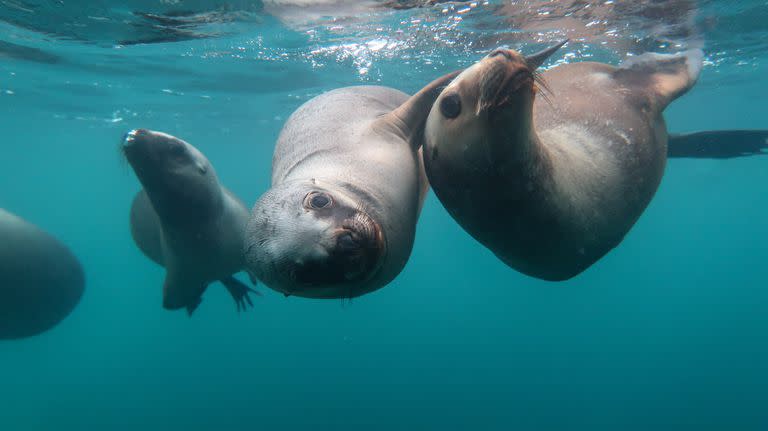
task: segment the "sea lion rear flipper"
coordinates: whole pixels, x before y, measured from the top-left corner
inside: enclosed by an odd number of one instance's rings
[[[459,70],[454,72],[447,74],[433,81],[392,111],[377,120],[376,125],[391,130],[393,126],[396,132],[402,136],[411,143],[414,149],[419,148],[422,143],[423,130],[428,116],[433,104],[445,86],[446,86],[457,76],[463,71]]]
[[[249,293],[253,293],[259,296],[263,295],[254,289],[249,287],[243,283],[231,276],[220,279],[220,281],[232,296],[236,304],[237,311],[244,311],[246,308],[246,303],[252,307],[254,306],[249,296]]]
[[[191,317],[194,312],[202,302],[202,298],[198,297],[195,302],[192,303],[186,306],[186,309],[189,317]]]
[[[614,78],[630,89],[637,89],[650,93],[657,104],[657,108],[660,112],[672,101],[686,92],[694,85],[698,78],[703,62],[703,52],[699,49],[693,49],[681,53],[669,54],[647,53],[630,58],[621,64],[614,72]]]
[[[165,280],[163,286],[163,308],[170,310],[186,309],[190,317],[202,301],[202,296],[208,286],[208,282],[202,281],[192,276],[186,272],[175,271],[172,269],[167,271]]]
[[[768,155],[768,130],[724,130],[720,131],[707,131],[685,134],[670,135],[668,145],[668,157],[689,158],[716,158],[720,159],[760,155]]]

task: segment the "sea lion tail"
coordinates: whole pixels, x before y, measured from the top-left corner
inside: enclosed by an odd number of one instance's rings
[[[711,158],[722,159],[760,155],[768,155],[768,130],[722,130],[720,131],[705,131],[687,134],[673,134],[669,136],[668,147],[668,157],[687,158]]]
[[[669,103],[687,92],[697,82],[703,63],[703,52],[700,48],[672,54],[646,53],[630,58],[621,64],[614,74],[614,78],[624,83],[627,87],[636,88],[651,93],[657,102],[659,111],[663,110]]]

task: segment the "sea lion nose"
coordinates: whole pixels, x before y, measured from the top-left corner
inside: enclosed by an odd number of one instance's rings
[[[487,56],[491,58],[492,58],[500,55],[505,57],[507,59],[512,61],[512,57],[511,53],[508,48],[504,47],[500,47],[495,49]]]
[[[124,134],[122,141],[122,144],[124,147],[128,147],[134,144],[138,138],[147,134],[147,131],[144,129],[133,129]]]
[[[354,239],[350,233],[344,233],[337,238],[337,246],[339,250],[343,253],[348,253],[356,251],[360,249],[361,245]]]

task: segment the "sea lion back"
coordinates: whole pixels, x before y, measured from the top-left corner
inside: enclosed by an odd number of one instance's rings
[[[407,94],[391,88],[376,86],[355,86],[333,90],[319,95],[300,106],[288,119],[279,136],[273,156],[273,184],[278,184],[283,181],[308,158],[322,158],[327,155],[334,161],[339,161],[339,155],[351,151],[344,149],[365,143],[367,139],[360,139],[367,128],[375,119],[390,112],[408,99]]]

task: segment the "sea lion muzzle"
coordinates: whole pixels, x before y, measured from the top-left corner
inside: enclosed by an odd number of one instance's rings
[[[514,93],[527,86],[532,86],[534,82],[534,71],[530,69],[524,58],[515,51],[503,49],[497,49],[483,60],[487,64],[479,85],[479,95],[477,109],[478,114],[487,110],[502,107],[512,102]]]
[[[376,274],[384,253],[384,243],[380,227],[369,217],[362,213],[357,213],[353,218],[344,221],[343,226],[334,235],[333,247],[328,250],[328,255],[293,263],[289,272],[292,280],[305,285],[309,288],[335,284],[340,284],[352,282],[362,282]]]

